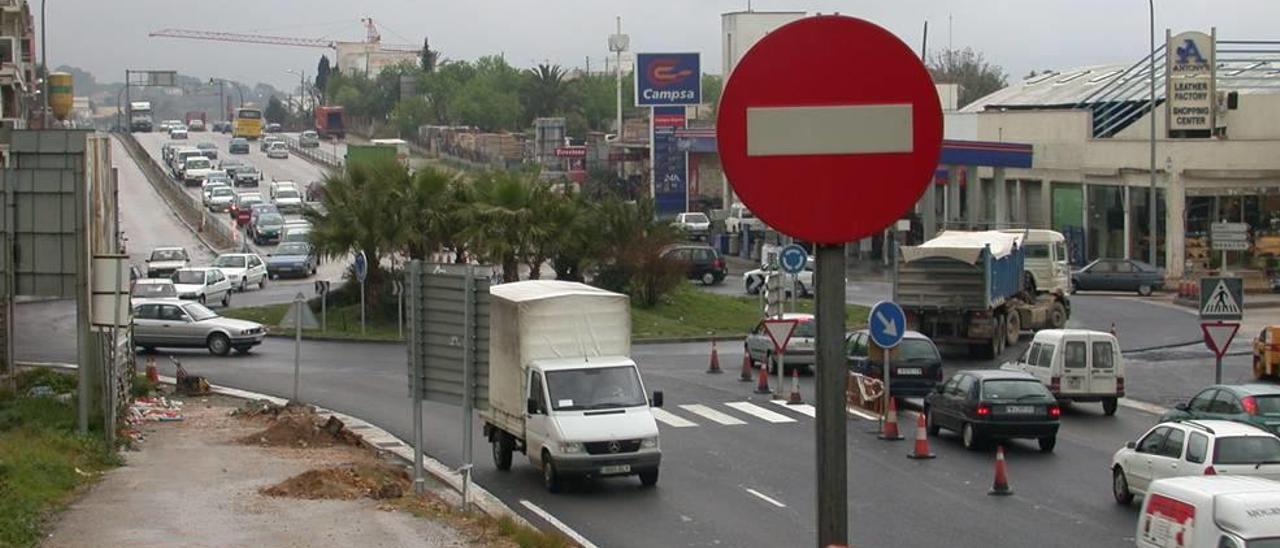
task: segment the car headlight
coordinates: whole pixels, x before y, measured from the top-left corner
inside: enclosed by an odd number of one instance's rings
[[[583,443],[560,443],[559,446],[561,453],[568,454],[580,454],[586,451]]]
[[[649,438],[645,438],[641,440],[641,448],[646,449],[656,449],[659,445],[657,436]]]
[[[249,335],[253,334],[258,330],[255,328],[252,328],[248,329],[242,329],[240,332],[241,335]]]

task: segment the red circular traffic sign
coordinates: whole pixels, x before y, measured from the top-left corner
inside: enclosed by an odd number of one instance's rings
[[[718,149],[727,179],[743,202],[768,225],[785,234],[810,242],[829,244],[849,242],[880,232],[914,205],[934,176],[941,148],[943,114],[931,76],[914,52],[893,34],[870,22],[846,16],[816,16],[789,23],[764,36],[735,66],[721,96],[717,124]]]

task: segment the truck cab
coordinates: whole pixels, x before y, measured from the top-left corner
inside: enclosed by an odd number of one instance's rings
[[[1065,236],[1053,230],[1033,229],[1007,229],[1000,232],[1023,235],[1023,245],[1025,253],[1024,268],[1028,289],[1036,293],[1052,293],[1060,295],[1066,294],[1070,288],[1070,276],[1071,272],[1068,262]]]

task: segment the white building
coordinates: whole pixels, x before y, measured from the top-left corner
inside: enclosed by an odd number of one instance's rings
[[[733,68],[748,50],[764,36],[773,30],[785,24],[805,17],[806,13],[802,11],[774,11],[768,12],[752,11],[722,13],[722,53],[723,57],[722,74],[727,78]]]

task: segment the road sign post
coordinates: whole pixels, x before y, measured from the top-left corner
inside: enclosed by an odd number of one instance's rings
[[[368,270],[367,257],[362,249],[354,255],[353,268],[356,277],[360,285],[361,325],[361,335],[365,334],[366,328],[365,282]]]
[[[1215,376],[1214,384],[1222,384],[1222,359],[1228,350],[1240,326],[1237,322],[1214,322],[1202,323],[1201,326],[1205,344],[1216,356]]]
[[[886,412],[889,408],[889,399],[892,398],[891,391],[891,379],[892,375],[891,358],[891,350],[899,345],[905,333],[906,324],[905,315],[900,306],[891,301],[880,301],[870,311],[868,319],[869,332],[872,342],[883,350],[884,405]]]
[[[762,38],[742,57],[725,85],[718,112],[717,141],[725,175],[742,201],[765,223],[788,236],[817,244],[815,282],[816,335],[816,404],[817,546],[848,544],[847,443],[844,388],[845,244],[878,233],[909,210],[932,181],[941,149],[942,109],[931,77],[914,50],[882,27],[853,17],[831,15],[801,19],[779,27]]]
[[[322,306],[321,325],[321,332],[325,332],[327,329],[327,295],[329,291],[330,282],[322,280],[317,280],[315,283],[315,290],[317,294],[321,299]]]
[[[778,388],[773,397],[782,399],[782,387],[785,365],[785,353],[786,347],[797,325],[797,320],[777,319],[765,319],[764,324],[765,330],[773,344],[778,366]],[[769,367],[768,362],[764,367]]]
[[[803,271],[808,261],[808,253],[803,247],[793,243],[786,246],[778,253],[778,262],[783,272],[788,275],[789,289],[788,301],[792,312],[797,311],[797,299],[799,291],[798,274]]]
[[[295,331],[295,351],[293,389],[292,396],[293,401],[299,401],[301,338],[303,328],[314,329],[319,326],[307,305],[305,296],[302,292],[298,292],[292,301],[289,309],[281,320],[280,325],[285,328],[293,327]]]

